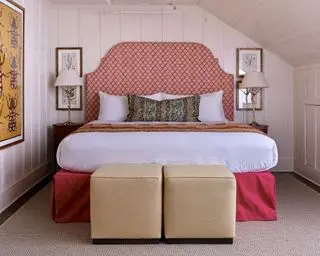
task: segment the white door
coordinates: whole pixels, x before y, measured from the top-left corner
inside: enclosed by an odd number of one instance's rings
[[[301,68],[295,71],[295,100],[294,104],[295,108],[295,172],[319,184],[320,184],[320,66],[315,67]]]

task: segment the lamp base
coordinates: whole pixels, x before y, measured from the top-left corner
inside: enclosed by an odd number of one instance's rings
[[[72,125],[76,124],[70,121],[67,121],[62,124],[66,126],[71,125]]]
[[[256,127],[260,127],[261,125],[254,121],[248,125],[251,125],[249,126]]]

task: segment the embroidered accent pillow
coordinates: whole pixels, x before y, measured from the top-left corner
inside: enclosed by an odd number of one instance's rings
[[[132,95],[134,96],[128,96],[129,112],[128,116],[126,121],[139,121],[152,122],[156,121],[165,122],[198,122],[200,100],[200,96],[194,96],[177,99],[159,101]]]

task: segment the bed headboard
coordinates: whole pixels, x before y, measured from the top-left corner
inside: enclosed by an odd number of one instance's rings
[[[224,97],[223,101],[225,113],[228,120],[233,120],[234,116],[234,88],[233,75],[224,72],[219,65],[218,61],[207,47],[198,43],[162,42],[124,42],[116,45],[103,57],[100,65],[97,70],[86,75],[87,104],[86,109],[86,121],[91,121],[97,119],[99,108],[99,91],[103,91],[110,94],[117,95],[128,95],[132,94],[141,95],[146,95],[161,92],[173,94],[183,94],[194,95],[207,93],[224,90]]]

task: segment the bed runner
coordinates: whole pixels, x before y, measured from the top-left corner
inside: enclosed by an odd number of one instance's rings
[[[199,123],[137,123],[113,123],[111,124],[86,124],[78,129],[73,133],[96,132],[241,132],[258,133],[263,135],[267,135],[259,130],[249,125],[245,124],[234,124],[236,123],[228,124],[221,124]]]

